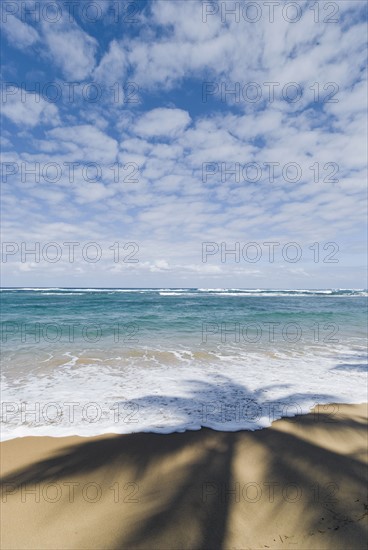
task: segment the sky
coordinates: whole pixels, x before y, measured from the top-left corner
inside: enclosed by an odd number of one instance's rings
[[[195,0],[133,1],[100,0],[72,2],[3,1],[1,6],[2,98],[2,286],[35,287],[77,287],[320,288],[366,288],[367,115],[367,5],[365,1],[300,2],[203,2]]]

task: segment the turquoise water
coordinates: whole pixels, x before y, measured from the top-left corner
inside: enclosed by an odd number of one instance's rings
[[[366,401],[366,375],[367,292],[359,290],[282,291],[277,290],[201,289],[3,289],[1,293],[2,305],[2,439],[24,435],[88,435],[107,432],[124,433],[135,431],[171,432],[207,426],[223,430],[256,429],[269,425],[275,418],[306,412],[316,403]]]

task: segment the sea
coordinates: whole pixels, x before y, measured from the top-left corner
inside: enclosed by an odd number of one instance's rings
[[[181,432],[206,427],[221,431],[255,430],[267,427],[276,419],[308,413],[317,403],[324,420],[333,422],[341,403],[359,403],[367,401],[367,290],[339,289],[303,290],[196,288],[2,288],[1,293],[1,361],[1,440],[29,436],[88,436],[110,433],[156,432],[160,433]]]

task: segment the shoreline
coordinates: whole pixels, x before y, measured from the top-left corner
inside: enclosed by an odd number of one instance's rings
[[[362,406],[366,405],[366,400],[357,400],[348,403],[344,402],[321,402],[302,407],[297,403],[282,403],[283,411],[276,413],[278,402],[256,405],[258,411],[262,411],[263,406],[267,414],[259,415],[253,424],[249,419],[243,425],[239,418],[232,419],[221,417],[221,420],[200,424],[185,424],[152,428],[139,427],[132,431],[113,431],[107,426],[106,430],[87,433],[50,433],[60,428],[58,424],[50,424],[34,429],[41,431],[45,430],[44,433],[18,433],[14,437],[6,435],[3,439],[0,431],[0,445],[9,441],[30,438],[49,438],[62,439],[73,438],[88,439],[108,436],[113,437],[137,434],[147,434],[166,435],[207,430],[223,433],[253,432],[271,428],[275,422],[288,419],[292,422],[296,418],[310,414],[315,416],[322,412],[332,420],[338,413],[340,408],[347,405],[356,406]],[[211,401],[208,405],[209,409],[207,413],[209,417],[213,413],[219,416],[226,415],[226,409],[219,408],[214,409]],[[290,413],[290,407],[299,407]],[[231,410],[230,414],[234,415],[237,411]],[[19,426],[15,426],[15,431],[19,431]],[[284,414],[286,409],[290,414]]]
[[[368,505],[365,489],[367,454],[367,404],[335,404],[339,409],[332,415],[322,411],[327,405],[316,406],[311,413],[277,420],[269,427],[254,431],[219,432],[207,428],[162,434],[144,432],[121,435],[111,434],[89,437],[72,436],[64,437],[38,436],[9,439],[0,443],[3,496],[1,507],[2,524],[1,547],[5,549],[153,549],[158,550],[222,548],[250,549],[267,548],[328,549],[365,548],[367,533],[366,517]]]
[[[148,429],[129,432],[117,432],[109,431],[93,434],[63,434],[59,435],[45,434],[19,435],[1,440],[1,433],[0,435],[0,445],[7,442],[15,440],[48,438],[53,439],[71,439],[75,438],[85,440],[109,437],[130,436],[128,435],[143,434],[168,435],[206,430],[222,433],[228,433],[253,432],[271,428],[274,423],[279,421],[289,419],[292,423],[293,419],[310,414],[316,415],[322,412],[327,415],[332,419],[338,412],[338,407],[353,406],[368,406],[368,402],[364,401],[357,401],[348,403],[320,403],[313,407],[307,411],[298,412],[292,415],[284,415],[271,421],[270,425],[258,426],[253,429],[249,428],[229,429],[219,429],[217,424],[216,428],[211,426],[201,426],[192,428],[183,426],[179,426],[176,428],[169,429],[172,431],[156,431]],[[322,409],[328,409],[333,406],[332,411],[325,411]]]

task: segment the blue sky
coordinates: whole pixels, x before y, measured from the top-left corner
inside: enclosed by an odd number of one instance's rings
[[[2,2],[2,194],[3,286],[147,287],[344,288],[366,288],[366,152],[367,144],[366,3],[356,0],[312,3],[272,2],[273,17],[270,21],[270,3],[177,1],[121,2],[107,0],[71,2],[30,2]],[[272,263],[267,243],[277,243]],[[258,251],[259,261],[252,261],[249,250]],[[204,257],[203,250],[214,252]],[[238,255],[225,252],[235,249]]]

